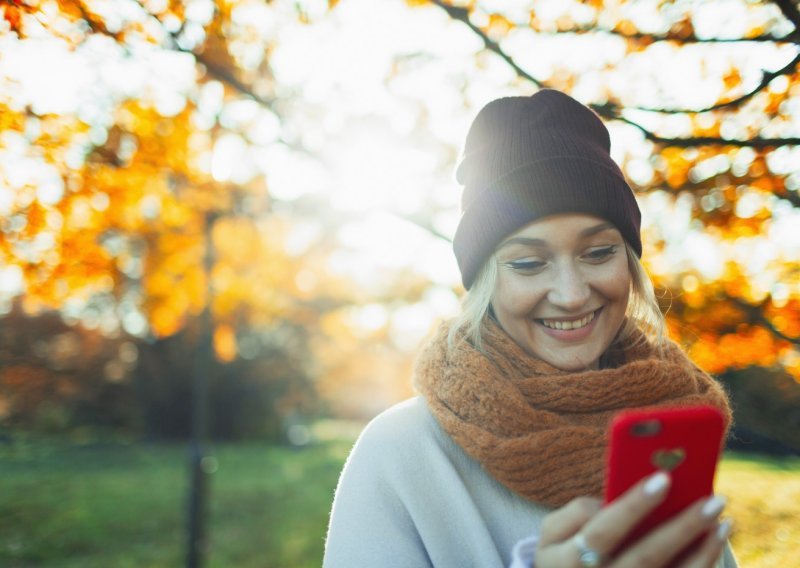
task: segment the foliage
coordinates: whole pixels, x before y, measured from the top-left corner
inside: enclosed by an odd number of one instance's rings
[[[192,386],[198,355],[199,322],[191,319],[184,329],[169,337],[145,341],[123,334],[113,338],[80,325],[68,325],[57,313],[49,312],[35,316],[25,315],[18,302],[10,313],[0,320],[0,355],[4,364],[0,376],[0,392],[6,399],[0,415],[0,424],[6,427],[42,433],[88,436],[114,433],[151,439],[187,439],[190,433]],[[312,377],[312,362],[302,355],[308,351],[308,333],[303,327],[283,324],[236,338],[244,355],[228,363],[213,359],[209,369],[210,417],[208,432],[214,439],[241,439],[258,437],[275,441],[283,439],[289,421],[304,421],[321,411]]]
[[[720,377],[729,393],[734,411],[735,421],[729,446],[738,451],[782,455],[800,455],[800,385],[785,372],[760,368],[751,368],[746,370],[729,372]]]
[[[100,332],[80,326],[70,326],[56,313],[48,313],[33,317],[26,315],[17,301],[9,314],[0,319],[0,395],[4,403],[0,409],[0,424],[9,427],[20,427],[42,433],[74,431],[83,427],[129,432],[136,429],[138,417],[135,408],[135,396],[125,378],[135,365],[138,355],[137,347],[130,337],[120,336],[111,339]]]
[[[248,358],[240,357],[228,363],[213,360],[209,369],[209,414],[208,435],[217,440],[237,440],[257,438],[264,440],[279,441],[285,439],[287,429],[292,422],[303,422],[320,413],[321,409],[311,377],[311,362],[301,355],[307,351],[307,338],[304,328],[286,325],[241,338]],[[140,346],[140,361],[135,371],[133,382],[142,419],[142,434],[149,439],[187,439],[191,431],[192,380],[197,370],[197,338],[199,331],[196,321],[190,326],[175,335]]]
[[[85,315],[87,298],[106,296],[109,315],[132,334],[165,337],[177,332],[205,306],[210,288],[220,359],[231,359],[236,346],[222,339],[231,327],[247,329],[271,323],[277,316],[305,317],[292,311],[298,290],[293,280],[300,267],[283,249],[287,223],[280,213],[273,214],[263,175],[232,170],[230,153],[246,148],[244,140],[271,138],[277,121],[269,103],[237,78],[245,73],[227,49],[238,38],[224,35],[231,6],[212,7],[211,21],[193,22],[179,2],[149,12],[146,5],[136,5],[137,13],[116,19],[81,1],[57,3],[14,3],[4,7],[18,40],[5,39],[16,48],[28,41],[33,49],[47,39],[64,49],[126,49],[132,57],[146,58],[140,43],[162,45],[164,50],[193,55],[169,62],[177,71],[189,70],[188,88],[179,86],[167,104],[147,89],[127,96],[113,91],[104,94],[113,99],[65,114],[42,113],[21,92],[3,108],[3,149],[21,154],[27,168],[46,172],[44,181],[5,162],[4,183],[8,195],[0,244],[3,261],[21,267],[27,310],[71,307]],[[177,17],[182,25],[180,32],[169,32]],[[210,280],[206,275],[206,254],[211,254]],[[245,104],[252,97],[265,108]],[[224,158],[214,158],[214,152],[228,152]],[[222,113],[234,107],[235,117]]]

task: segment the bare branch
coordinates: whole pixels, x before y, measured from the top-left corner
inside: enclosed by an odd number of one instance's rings
[[[764,314],[769,299],[765,300],[760,305],[752,305],[739,298],[730,297],[730,300],[738,307],[744,311],[752,322],[764,327],[777,337],[796,346],[800,345],[800,337],[792,337],[787,335],[779,330],[768,320]]]
[[[780,9],[782,13],[794,26],[796,32],[800,31],[800,11],[796,5],[790,0],[772,0]]]
[[[452,6],[441,0],[430,0],[431,3],[443,9],[452,19],[460,21],[466,25],[477,35],[481,38],[486,48],[498,55],[514,69],[517,75],[530,81],[539,87],[546,87],[545,83],[537,79],[516,64],[513,59],[502,50],[498,44],[489,38],[487,34],[477,26],[470,21],[469,16],[469,11],[465,8]]]
[[[209,60],[203,57],[202,53],[198,53],[191,50],[182,48],[175,44],[173,49],[193,55],[198,63],[203,64],[209,74],[215,78],[227,84],[237,91],[241,94],[252,99],[267,108],[271,108],[275,101],[272,99],[268,99],[261,96],[254,92],[252,88],[237,78],[227,69],[223,67],[215,65]]]
[[[656,143],[680,147],[691,147],[709,145],[727,145],[739,147],[764,148],[774,148],[793,145],[800,145],[800,137],[774,138],[768,138],[756,137],[749,139],[727,139],[719,137],[701,136],[696,137],[676,138],[661,137],[650,132],[634,122],[620,117],[619,119],[640,129],[648,139]]]
[[[706,182],[714,178],[709,178],[709,180],[701,181],[703,182],[685,184],[677,187],[663,186],[657,186],[652,189],[659,189],[673,193],[684,192],[695,192],[710,191],[718,188],[714,187],[710,187]],[[800,208],[800,193],[786,190],[784,193],[771,192],[776,198],[789,202],[795,207]]]
[[[680,138],[672,138],[659,136],[637,123],[623,116],[618,105],[611,103],[603,104],[588,104],[591,108],[601,116],[613,120],[619,120],[633,126],[642,132],[647,139],[655,143],[680,147],[691,147],[707,145],[727,145],[739,147],[766,148],[772,148],[791,145],[800,145],[800,137],[774,138],[768,138],[756,137],[748,139],[728,139],[719,137],[703,136]]]
[[[240,80],[228,69],[213,63],[210,59],[203,56],[202,52],[198,52],[191,49],[182,47],[178,40],[180,29],[176,32],[170,32],[165,30],[167,35],[170,39],[170,48],[176,51],[193,55],[197,62],[201,63],[209,74],[213,77],[228,85],[241,94],[251,99],[268,108],[271,108],[275,101],[258,95],[251,87]],[[141,9],[148,17],[153,19],[160,24],[163,30],[163,22],[154,14],[150,12],[141,0],[135,0]]]
[[[612,120],[620,120],[637,128],[652,142],[682,147],[691,147],[703,145],[728,145],[759,148],[793,145],[800,145],[800,137],[788,138],[762,138],[758,137],[747,140],[727,139],[719,137],[703,137],[669,138],[659,136],[637,123],[621,115],[621,107],[613,103],[588,105],[602,117]],[[485,32],[471,22],[469,18],[469,11],[465,8],[451,6],[442,0],[429,0],[434,4],[446,11],[450,17],[462,22],[481,38],[486,48],[498,55],[512,67],[520,77],[525,78],[541,88],[548,86],[545,82],[537,79],[516,64],[512,58],[502,50],[498,44],[489,38]],[[794,67],[800,60],[800,53],[788,66],[776,73],[782,74],[789,66]],[[743,96],[739,103],[756,93]],[[722,106],[734,105],[733,100]],[[688,112],[675,110],[663,112]]]
[[[571,34],[580,35],[597,33],[617,36],[629,40],[642,40],[654,43],[665,42],[672,42],[682,44],[709,43],[744,43],[748,42],[781,44],[790,43],[800,43],[800,32],[795,31],[784,36],[777,36],[769,34],[738,38],[699,38],[695,35],[681,36],[675,33],[657,34],[638,32],[625,32],[615,29],[605,28],[595,25],[586,25],[552,31],[533,29],[538,35],[554,35]],[[528,27],[528,24],[517,23],[521,27]]]
[[[446,242],[451,243],[452,239],[435,228],[429,219],[425,219],[418,215],[404,215],[397,213],[397,217],[411,223],[427,232],[433,236]]]
[[[762,79],[758,85],[752,90],[745,94],[725,102],[716,104],[708,107],[699,109],[673,108],[670,109],[634,106],[628,108],[646,111],[671,114],[686,113],[702,113],[729,107],[734,107],[740,105],[754,96],[768,86],[771,81],[777,77],[793,71],[800,62],[800,49],[797,55],[785,66],[775,71],[769,72],[762,70]]]

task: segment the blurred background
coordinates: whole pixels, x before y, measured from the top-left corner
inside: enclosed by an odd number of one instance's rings
[[[348,449],[366,420],[412,394],[410,375],[417,346],[439,321],[457,314],[462,290],[450,243],[459,217],[460,192],[452,173],[471,119],[490,99],[555,87],[595,108],[612,132],[612,153],[635,188],[643,214],[644,263],[655,281],[673,338],[729,389],[737,422],[717,482],[735,520],[733,545],[743,566],[791,566],[800,545],[800,156],[800,9],[795,0],[540,0],[217,0],[2,0],[0,27],[0,563],[4,566],[156,567],[185,565],[192,448],[203,446],[198,467],[208,483],[200,566],[319,566],[333,489]]]

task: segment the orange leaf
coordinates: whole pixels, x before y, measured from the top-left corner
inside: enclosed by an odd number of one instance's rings
[[[22,24],[20,9],[15,6],[4,6],[4,18],[9,24],[11,31],[21,35],[22,29],[21,22]]]
[[[230,362],[235,359],[238,351],[235,332],[231,326],[227,324],[219,324],[214,331],[213,339],[214,351],[219,361],[226,362]]]

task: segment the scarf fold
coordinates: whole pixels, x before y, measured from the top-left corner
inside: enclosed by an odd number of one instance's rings
[[[448,346],[449,325],[443,325],[421,352],[415,367],[415,387],[425,398],[434,416],[448,434],[496,479],[511,490],[537,503],[554,509],[581,495],[602,496],[607,429],[614,415],[623,409],[654,407],[678,407],[702,404],[714,406],[723,412],[727,429],[731,420],[731,411],[724,391],[718,383],[689,360],[678,345],[669,340],[660,354],[641,334],[625,341],[608,354],[610,368],[573,372],[560,370],[524,352],[491,318],[484,322],[483,354],[461,337],[451,350]]]

